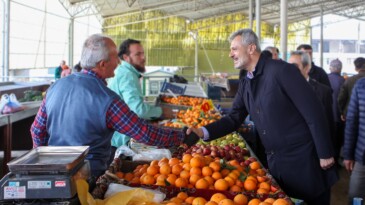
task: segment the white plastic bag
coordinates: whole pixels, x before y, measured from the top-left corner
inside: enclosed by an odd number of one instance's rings
[[[14,113],[19,111],[24,110],[24,108],[18,101],[14,93],[9,94],[11,95],[5,94],[3,94],[1,98],[0,108],[1,114],[7,114]]]

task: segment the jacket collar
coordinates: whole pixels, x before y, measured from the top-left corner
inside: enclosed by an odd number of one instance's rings
[[[127,69],[133,73],[139,78],[143,77],[142,76],[140,72],[138,72],[136,68],[127,62],[126,61],[122,61],[122,67],[123,67]]]
[[[255,69],[253,73],[253,77],[254,75],[253,79],[254,79],[258,76],[262,75],[263,71],[263,69],[265,65],[267,59],[268,58],[263,55],[260,55],[259,59],[255,67]]]

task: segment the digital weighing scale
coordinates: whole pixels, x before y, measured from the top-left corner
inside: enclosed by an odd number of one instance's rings
[[[85,158],[88,152],[89,148],[88,146],[42,146],[33,149],[18,158],[13,160],[7,164],[10,172],[1,179],[0,184],[0,204],[10,204],[16,202],[22,204],[27,204],[24,202],[33,202],[30,204],[43,204],[43,203],[35,203],[38,201],[45,201],[50,203],[44,203],[46,204],[52,204],[50,202],[54,202],[66,201],[75,197],[77,192],[76,187],[76,180],[80,178],[87,179],[90,175],[89,162]]]

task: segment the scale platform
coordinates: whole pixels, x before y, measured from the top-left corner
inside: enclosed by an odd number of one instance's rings
[[[42,146],[33,149],[8,163],[8,165],[10,172],[1,179],[0,184],[0,204],[7,204],[4,202],[17,201],[47,200],[48,205],[50,199],[57,201],[65,199],[73,199],[76,195],[76,180],[80,178],[87,179],[90,174],[89,162],[85,158],[89,148],[88,146]]]

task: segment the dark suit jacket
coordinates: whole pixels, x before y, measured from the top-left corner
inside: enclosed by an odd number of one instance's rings
[[[237,129],[245,118],[247,114],[250,114],[254,122],[266,151],[267,155],[270,172],[288,195],[294,197],[306,200],[310,200],[321,194],[338,180],[334,167],[326,171],[320,168],[319,158],[326,159],[334,156],[327,121],[322,107],[318,99],[310,86],[302,76],[296,67],[283,61],[279,61],[265,58],[261,56],[256,66],[253,79],[244,78],[240,82],[239,88],[233,104],[231,113],[219,121],[206,126],[211,139],[214,139],[225,135]]]
[[[324,69],[316,65],[312,62],[312,65],[310,70],[309,73],[310,78],[314,79],[320,83],[324,84],[325,85],[330,87],[331,89],[331,85],[327,74]]]

